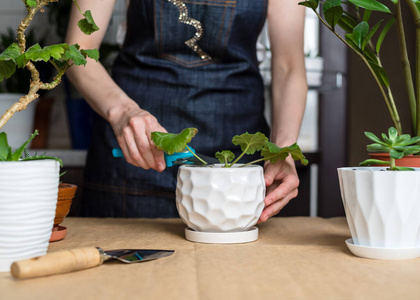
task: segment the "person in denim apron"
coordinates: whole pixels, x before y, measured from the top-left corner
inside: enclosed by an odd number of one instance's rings
[[[264,88],[256,56],[256,42],[267,16],[271,38],[273,58],[273,126],[270,139],[281,147],[296,143],[306,98],[306,82],[303,58],[303,9],[293,0],[238,0],[234,1],[212,0],[185,1],[167,0],[131,0],[127,12],[127,31],[124,45],[114,64],[111,79],[99,63],[89,61],[86,68],[74,68],[69,74],[70,79],[101,117],[97,118],[86,164],[81,215],[95,217],[177,217],[175,194],[177,167],[165,168],[162,152],[157,150],[150,138],[151,131],[159,131],[177,133],[188,127],[195,127],[199,131],[190,144],[197,152],[210,156],[221,150],[230,150],[237,153],[239,149],[230,142],[236,134],[261,132],[269,136],[270,132],[264,116]],[[265,177],[267,188],[266,206],[260,219],[264,221],[279,211],[289,200],[297,195],[298,180],[293,160],[265,165]],[[101,30],[87,38],[74,29],[77,21],[72,12],[67,39],[68,43],[77,43],[85,48],[96,48],[100,45],[112,12],[112,1],[77,0],[83,10],[91,10],[95,20]],[[125,159],[112,157],[112,148],[122,148]]]

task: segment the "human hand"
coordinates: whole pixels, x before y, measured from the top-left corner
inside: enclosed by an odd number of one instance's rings
[[[277,214],[291,199],[295,198],[298,194],[299,179],[297,173],[294,161],[290,156],[285,160],[280,160],[274,164],[267,162],[264,169],[264,176],[267,189],[266,198],[264,199],[265,207],[259,219],[258,223],[265,222],[271,217]]]
[[[141,109],[137,104],[134,103],[127,106],[125,105],[113,110],[109,119],[114,131],[121,149],[127,162],[133,165],[146,169],[152,169],[161,172],[165,169],[165,164],[163,151],[158,150],[151,139],[151,135],[152,131],[167,132],[159,123],[155,117],[147,111]]]

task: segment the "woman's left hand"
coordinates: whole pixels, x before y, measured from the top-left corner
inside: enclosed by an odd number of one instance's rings
[[[265,166],[264,171],[264,176],[267,189],[265,200],[265,207],[259,219],[259,223],[267,221],[271,217],[277,214],[291,199],[295,198],[298,194],[299,179],[297,173],[294,160],[289,155],[285,161],[281,160],[273,164],[268,162]]]

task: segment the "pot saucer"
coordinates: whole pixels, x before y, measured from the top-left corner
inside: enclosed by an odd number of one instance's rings
[[[350,238],[345,241],[349,249],[354,255],[365,258],[384,260],[405,260],[419,258],[420,256],[420,247],[410,248],[389,248],[375,247],[355,245],[352,239]]]
[[[216,244],[226,244],[245,243],[252,242],[258,239],[258,228],[254,226],[249,229],[249,230],[241,232],[219,232],[215,233],[211,232],[201,232],[195,231],[188,227],[185,230],[185,236],[187,240],[194,242]]]
[[[66,236],[67,230],[68,229],[64,226],[56,226],[55,228],[54,226],[49,242],[53,242],[62,240]]]

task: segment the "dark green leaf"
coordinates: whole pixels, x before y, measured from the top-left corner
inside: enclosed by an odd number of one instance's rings
[[[339,26],[348,33],[352,33],[354,28],[357,24],[357,21],[354,19],[348,16],[343,14],[338,23]]]
[[[357,51],[360,52],[360,50],[356,42],[353,34],[351,33],[347,34],[345,34],[345,39],[350,46]]]
[[[390,162],[389,161],[385,161],[374,159],[368,159],[364,161],[359,164],[360,166],[375,165],[390,165]]]
[[[235,158],[235,156],[233,152],[229,150],[224,150],[220,152],[217,152],[215,155],[215,156],[220,162],[226,165],[230,162],[234,160]]]
[[[196,134],[199,131],[195,128],[187,128],[183,130],[178,134],[158,132],[152,132],[151,137],[157,148],[157,149],[162,150],[168,154],[171,155],[175,153],[184,151],[187,145]]]
[[[385,70],[386,69],[384,69],[375,63],[374,63],[370,61],[370,65],[381,83],[387,87],[391,86],[390,85],[388,76]]]
[[[371,39],[378,29],[383,20],[382,20],[375,24],[374,26],[369,32],[364,39],[362,45],[362,51],[365,51],[365,48],[367,44]]]
[[[390,157],[396,159],[402,159],[400,158],[404,157],[404,152],[398,151],[394,149],[393,149],[388,153],[390,153]]]
[[[74,45],[70,45],[68,50],[67,50],[65,54],[67,59],[69,60],[73,60],[74,64],[79,65],[86,65],[87,61],[78,49],[80,47],[76,44]]]
[[[370,18],[372,11],[373,10],[369,10],[367,8],[364,12],[363,17],[363,21],[368,22]]]
[[[359,7],[370,10],[382,12],[391,13],[391,12],[388,7],[376,0],[349,0],[351,3]]]
[[[100,60],[99,59],[99,51],[96,49],[87,49],[85,50],[81,50],[81,54],[86,58],[87,57],[94,59],[96,61]]]
[[[300,148],[296,143],[288,147],[279,148],[278,146],[270,142],[267,142],[261,152],[261,156],[266,160],[270,161],[271,163],[275,163],[279,160],[285,160],[289,154],[293,157],[294,160],[300,160],[303,165],[309,164],[308,163],[308,161],[302,153]]]
[[[316,10],[319,4],[319,0],[306,0],[308,1],[299,2],[298,5],[300,5],[310,8],[314,10]]]
[[[239,135],[234,136],[232,140],[232,143],[241,147],[241,150],[247,154],[253,154],[257,151],[260,151],[268,141],[268,138],[263,134],[259,132],[258,132],[254,134],[249,134],[247,131],[246,133]]]
[[[343,14],[343,8],[340,6],[334,6],[324,11],[324,15],[325,19],[330,26],[334,29],[335,27],[339,22]]]
[[[10,147],[7,140],[7,135],[5,132],[1,132],[0,135],[0,161],[4,161],[7,160],[7,159],[10,154]]]
[[[383,41],[385,38],[389,30],[395,22],[395,18],[393,16],[385,25],[381,33],[378,38],[376,46],[376,52],[379,53],[382,45]]]
[[[0,60],[0,82],[8,78],[14,74],[16,70],[16,64],[12,61],[4,61]]]
[[[83,15],[86,17],[78,22],[78,25],[82,32],[86,34],[87,35],[89,35],[98,30],[100,30],[99,29],[95,23],[91,14],[91,10],[87,10]]]
[[[362,49],[362,44],[369,32],[369,26],[367,22],[362,21],[354,28],[353,33],[354,41],[359,48]]]

